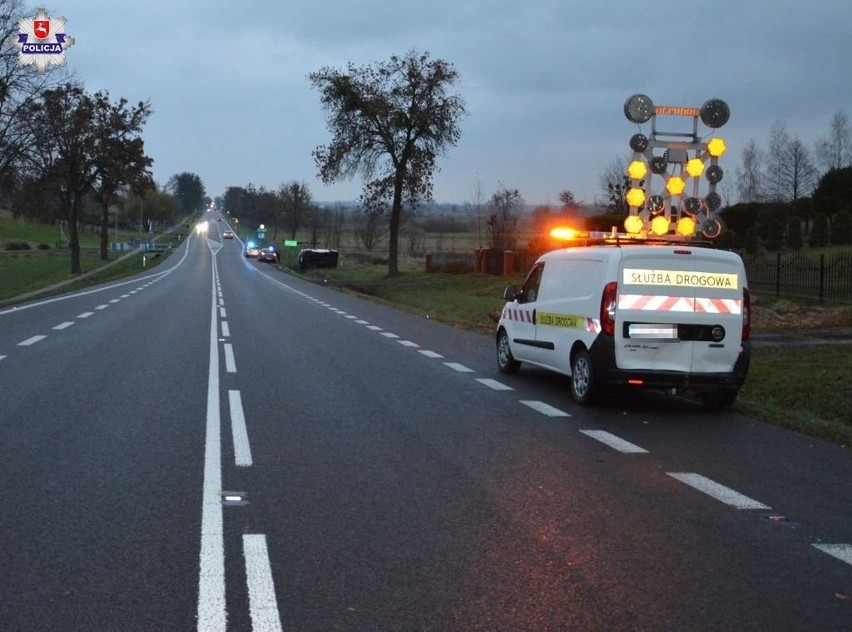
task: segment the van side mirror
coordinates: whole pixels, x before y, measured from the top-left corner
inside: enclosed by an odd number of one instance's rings
[[[509,284],[504,290],[503,297],[505,301],[510,302],[517,300],[517,291],[514,285]]]

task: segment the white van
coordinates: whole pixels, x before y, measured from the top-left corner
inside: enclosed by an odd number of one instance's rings
[[[496,329],[498,367],[505,373],[515,373],[524,362],[571,376],[572,399],[581,404],[589,403],[605,385],[634,385],[693,395],[710,407],[731,406],[746,376],[750,358],[750,301],[743,261],[737,254],[695,244],[645,243],[635,240],[602,239],[544,254],[536,261],[519,292],[514,286],[507,287],[504,296],[506,302]]]

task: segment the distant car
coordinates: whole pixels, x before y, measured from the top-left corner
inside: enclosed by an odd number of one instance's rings
[[[270,245],[260,250],[260,254],[258,256],[258,261],[272,262],[277,263],[280,259],[280,254],[277,249],[274,245]]]
[[[235,234],[234,232],[230,230],[225,230],[222,235],[223,239],[233,239],[235,238]]]
[[[252,241],[247,241],[245,249],[245,257],[256,257],[259,255],[262,248],[259,245]]]
[[[218,222],[222,222],[224,220],[220,217],[218,217],[216,221]]]

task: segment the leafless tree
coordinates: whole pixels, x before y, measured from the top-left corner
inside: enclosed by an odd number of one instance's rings
[[[489,234],[490,247],[501,250],[511,250],[516,247],[518,238],[518,221],[525,202],[517,189],[508,189],[505,185],[501,185],[500,189],[492,195],[489,205],[489,218],[487,222]]]
[[[832,116],[829,134],[818,138],[815,144],[815,155],[819,164],[827,170],[837,169],[852,165],[852,128],[845,112],[839,111]]]
[[[743,203],[760,202],[764,199],[764,182],[762,165],[764,155],[753,138],[747,142],[741,154],[741,165],[736,169],[737,187],[739,201]]]
[[[308,184],[293,181],[280,186],[278,193],[282,206],[284,223],[288,231],[290,239],[296,239],[298,231],[313,207],[312,197]]]
[[[796,137],[791,137],[783,123],[777,120],[771,131],[769,150],[766,160],[766,171],[767,193],[770,201],[793,203],[804,195],[810,195],[816,183],[817,172],[813,165],[810,153],[805,145]]]
[[[627,193],[630,188],[630,179],[626,174],[626,170],[631,158],[621,158],[617,157],[612,159],[606,169],[601,175],[599,179],[599,183],[607,201],[608,208],[615,213],[627,215],[629,207],[625,199]]]

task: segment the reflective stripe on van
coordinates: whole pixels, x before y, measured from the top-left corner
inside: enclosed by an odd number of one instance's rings
[[[699,298],[680,296],[646,295],[620,294],[618,300],[618,309],[646,311],[690,312],[701,313],[714,313],[738,315],[742,313],[742,299]]]
[[[509,320],[530,323],[534,323],[531,310],[517,309],[506,307],[504,307],[502,318]]]

